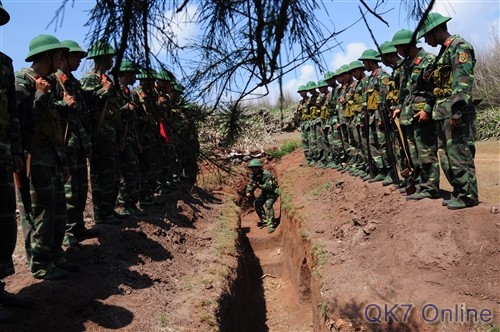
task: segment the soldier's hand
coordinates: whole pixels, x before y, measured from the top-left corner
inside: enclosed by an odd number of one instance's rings
[[[393,119],[400,116],[401,110],[399,108],[395,108],[397,109],[394,109],[392,113],[392,117]]]
[[[112,82],[111,82],[105,78],[104,77],[101,81],[101,87],[106,90],[109,91],[112,87],[113,86]]]
[[[135,108],[135,104],[130,102],[127,102],[126,107],[127,108],[130,110],[134,110]]]
[[[412,117],[420,123],[424,123],[428,121],[429,121],[429,116],[425,111],[421,110]]]
[[[251,197],[252,195],[252,193],[251,192],[247,192],[246,195],[246,197]]]
[[[76,107],[76,102],[74,97],[65,92],[64,91],[63,100],[66,102],[67,106],[71,108]]]
[[[35,80],[35,86],[37,91],[44,93],[46,93],[50,91],[50,83],[44,79],[40,77]]]

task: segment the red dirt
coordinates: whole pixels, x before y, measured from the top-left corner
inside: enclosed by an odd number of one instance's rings
[[[228,286],[223,278],[216,278],[216,271],[234,267],[235,258],[222,255],[218,257],[215,247],[215,237],[211,228],[221,213],[225,196],[221,193],[208,193],[196,187],[189,193],[190,188],[181,186],[178,190],[162,197],[164,206],[148,208],[149,216],[140,218],[129,217],[121,226],[100,225],[101,233],[98,238],[85,240],[79,248],[68,255],[82,265],[82,271],[71,275],[70,280],[56,281],[41,281],[34,279],[28,271],[24,252],[20,248],[21,238],[16,251],[16,274],[5,280],[9,291],[33,295],[35,301],[35,307],[14,310],[15,319],[12,323],[0,325],[0,331],[106,331],[110,330],[131,331],[210,331],[214,329],[216,300],[221,293],[226,292]]]
[[[500,253],[499,244],[500,215],[489,213],[494,205],[484,202],[476,207],[452,212],[441,205],[441,200],[424,200],[410,203],[395,189],[367,183],[357,178],[328,169],[319,169],[302,166],[304,158],[301,150],[284,157],[277,167],[278,177],[284,192],[282,199],[287,201],[291,222],[299,224],[298,228],[309,245],[315,262],[311,264],[313,274],[320,282],[321,304],[315,314],[322,314],[325,320],[323,327],[314,327],[318,331],[350,331],[383,329],[421,331],[445,329],[452,331],[478,330],[499,323],[500,285],[499,271]],[[450,322],[442,324],[430,324],[423,320],[421,310],[427,303],[429,308],[454,309],[464,303],[469,308],[489,310],[494,317],[487,324],[456,322],[462,318],[452,317]],[[390,308],[397,304],[408,304],[397,312],[396,319],[402,321],[402,310],[411,307],[410,315],[404,322],[390,321],[384,317],[384,305]],[[382,308],[381,323],[370,324],[367,320],[365,309],[369,304],[372,309]],[[433,312],[429,312],[425,318],[434,321]],[[371,312],[368,318],[372,319],[375,312]]]
[[[442,309],[465,303],[467,308],[491,310],[494,316],[490,326],[498,326],[500,319],[500,251],[499,247],[500,215],[490,213],[491,200],[471,209],[450,211],[441,206],[441,200],[407,202],[399,192],[328,169],[318,169],[301,166],[304,154],[299,150],[266,167],[275,171],[283,191],[281,224],[273,235],[256,226],[257,217],[250,208],[242,217],[238,253],[221,253],[217,239],[220,226],[217,221],[224,216],[236,189],[243,189],[246,177],[236,176],[210,193],[200,189],[181,186],[178,191],[162,196],[165,205],[151,208],[147,217],[126,219],[122,226],[101,226],[100,238],[83,241],[83,247],[69,254],[82,264],[83,271],[64,281],[37,281],[28,273],[21,239],[15,254],[16,274],[5,280],[9,291],[30,294],[35,298],[35,307],[13,310],[16,316],[12,323],[0,325],[0,331],[217,331],[274,331],[434,331],[486,331],[487,324],[450,322],[446,324],[429,324],[422,320],[421,309],[426,304],[432,304]],[[381,323],[368,323],[364,309],[369,304],[380,307],[405,304],[412,305],[411,316],[404,322],[386,321],[382,311]],[[481,172],[479,178],[493,187],[493,193],[498,197],[498,172],[491,172],[495,178],[486,179]],[[394,316],[401,321],[404,313],[400,309]],[[248,202],[241,198],[241,207],[248,208]],[[234,216],[234,227],[238,226],[238,216]]]

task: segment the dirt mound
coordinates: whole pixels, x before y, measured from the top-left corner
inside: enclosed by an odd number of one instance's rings
[[[410,330],[419,331],[445,329],[452,331],[477,329],[498,324],[500,291],[499,265],[500,257],[499,243],[500,215],[491,213],[493,205],[484,201],[475,208],[451,211],[441,205],[441,200],[427,200],[408,202],[395,188],[383,187],[379,183],[369,184],[358,178],[329,169],[320,169],[303,166],[303,151],[294,151],[278,164],[277,171],[283,192],[281,199],[293,222],[300,222],[300,232],[310,245],[314,260],[314,275],[320,280],[322,301],[318,306],[324,321],[324,330]]]

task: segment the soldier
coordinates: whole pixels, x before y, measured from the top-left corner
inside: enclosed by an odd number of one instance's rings
[[[95,224],[117,225],[121,223],[114,210],[116,204],[117,180],[118,176],[116,173],[118,169],[117,152],[122,146],[119,95],[111,79],[106,72],[112,68],[115,51],[107,42],[98,42],[90,49],[87,59],[94,59],[94,69],[82,77],[81,82],[84,93],[85,101],[89,111],[93,136],[92,141],[92,155],[90,159],[90,172]]]
[[[159,120],[161,119],[160,108],[157,103],[159,97],[154,90],[154,83],[158,74],[151,69],[141,71],[137,77],[140,81],[139,86],[134,90],[132,95],[134,102],[140,105],[138,112],[139,143],[141,147],[141,152],[139,156],[140,182],[140,202],[141,208],[157,204],[154,198],[156,183],[159,174],[158,170],[160,150],[161,145],[159,137]]]
[[[351,123],[354,136],[353,139],[357,145],[352,161],[355,169],[352,173],[354,175],[363,178],[368,175],[366,171],[367,169],[366,158],[367,160],[366,150],[367,146],[365,141],[366,141],[362,134],[361,127],[364,123],[364,115],[362,111],[362,97],[364,90],[364,86],[366,83],[368,78],[364,72],[364,66],[362,62],[358,61],[354,61],[349,64],[349,73],[356,79],[356,83],[353,89],[353,93],[350,99],[352,101],[351,108],[354,113],[352,123]]]
[[[407,58],[408,64],[405,68],[406,85],[405,89],[407,96],[405,97],[403,109],[396,108],[394,114],[396,117],[401,112],[401,117],[405,123],[410,123],[410,128],[406,128],[414,137],[409,137],[409,141],[415,144],[414,148],[410,150],[410,155],[413,163],[419,165],[418,189],[416,193],[407,196],[406,200],[418,200],[426,198],[440,198],[439,185],[439,166],[437,152],[437,141],[435,124],[432,118],[432,110],[434,103],[434,98],[430,86],[423,80],[422,75],[426,69],[435,59],[434,55],[416,46],[416,41],[412,40],[413,32],[404,28],[394,34],[391,44],[395,46],[399,54],[403,57]]]
[[[275,222],[273,205],[279,195],[279,189],[278,184],[274,176],[268,171],[263,169],[262,163],[256,159],[250,161],[248,166],[251,170],[250,181],[246,188],[246,193],[247,197],[251,197],[257,188],[261,190],[261,194],[255,200],[254,204],[256,212],[260,220],[257,226],[267,226],[268,230],[268,233],[272,233],[278,225]]]
[[[380,116],[380,112],[384,102],[387,91],[387,84],[389,80],[389,75],[379,65],[380,59],[377,55],[377,50],[369,49],[364,51],[358,60],[362,61],[366,70],[371,72],[367,82],[363,96],[363,108],[366,108],[369,117],[368,128],[370,143],[369,149],[371,154],[375,176],[369,179],[363,178],[371,182],[383,181],[387,176],[389,171],[385,143],[385,137]]]
[[[297,107],[297,111],[298,117],[300,124],[302,145],[303,151],[307,162],[309,155],[308,129],[307,123],[309,115],[307,106],[308,96],[308,91],[306,85],[302,85],[298,87],[297,92],[302,98],[299,102]]]
[[[58,109],[62,117],[63,139],[66,150],[66,160],[70,176],[65,185],[67,213],[68,218],[65,237],[63,243],[68,246],[77,246],[80,239],[95,237],[100,233],[98,229],[86,229],[83,216],[87,200],[88,182],[87,159],[91,154],[92,148],[89,119],[80,83],[71,73],[79,68],[81,60],[86,57],[87,52],[82,49],[77,42],[70,40],[60,42],[70,50],[63,55],[59,71],[49,76],[50,81],[56,86],[55,97],[59,102]],[[65,103],[64,98],[65,93],[74,97],[75,102],[71,107]]]
[[[356,169],[353,164],[353,157],[355,154],[357,144],[354,140],[352,124],[354,113],[352,108],[354,92],[354,87],[357,85],[349,71],[349,65],[345,64],[339,68],[337,81],[343,86],[337,103],[338,107],[339,121],[341,134],[346,155],[346,166],[341,171],[342,174],[348,171],[352,174]]]
[[[0,52],[0,63],[1,69],[0,92],[2,102],[0,106],[0,189],[2,196],[0,203],[0,280],[14,273],[14,265],[12,257],[16,244],[17,234],[16,211],[16,202],[14,184],[12,174],[19,171],[23,168],[21,139],[15,89],[14,72],[11,59],[6,55]],[[25,295],[15,295],[6,291],[4,282],[0,282],[0,323],[10,320],[14,315],[4,306],[23,306],[31,303],[31,299]],[[0,25],[4,25],[9,21],[10,17],[0,1]],[[20,175],[16,174],[16,179]]]
[[[122,208],[119,213],[124,216],[130,215],[137,216],[146,216],[145,212],[137,207],[139,199],[139,194],[138,179],[139,175],[138,154],[141,148],[138,137],[137,128],[137,110],[139,106],[132,101],[132,94],[129,86],[135,83],[137,70],[135,64],[128,60],[123,60],[120,65],[118,77],[122,96],[124,100],[124,105],[121,109],[121,116],[123,131],[123,138],[124,144],[123,148],[119,153],[119,169],[121,177],[120,192]]]
[[[382,106],[379,110],[386,143],[387,165],[389,169],[388,174],[382,182],[383,187],[393,184],[400,185],[399,181],[397,165],[398,161],[395,154],[396,149],[394,144],[395,140],[395,131],[390,120],[393,105],[399,102],[401,81],[402,77],[401,72],[402,72],[401,65],[405,61],[398,54],[396,48],[387,41],[379,45],[379,55],[384,65],[393,68],[392,73],[387,84],[387,94]]]
[[[436,101],[432,113],[432,118],[436,122],[438,151],[442,168],[449,182],[453,186],[452,199],[443,201],[444,205],[453,210],[479,205],[476,172],[474,163],[475,151],[475,144],[476,112],[472,97],[472,90],[474,82],[474,67],[476,60],[473,46],[459,36],[449,34],[446,23],[452,18],[445,17],[438,13],[430,13],[418,33],[418,38],[425,37],[425,42],[431,46],[441,45],[441,50],[433,65],[430,66],[430,79],[435,87],[433,91]]]
[[[318,110],[316,104],[319,94],[317,87],[316,82],[310,80],[306,85],[308,93],[311,94],[307,103],[307,107],[309,115],[308,124],[309,124],[308,137],[309,150],[308,163],[309,167],[316,164],[318,154],[317,137],[317,128],[320,122]]]
[[[65,165],[65,159],[63,136],[60,117],[54,99],[55,88],[47,80],[48,76],[58,70],[63,52],[69,49],[52,35],[39,35],[31,40],[25,62],[32,62],[31,67],[22,69],[15,74],[16,83],[17,103],[20,114],[20,122],[23,146],[27,153],[25,164],[26,169],[22,177],[20,189],[22,204],[19,204],[19,209],[30,271],[35,278],[48,280],[63,279],[68,276],[68,271],[75,272],[79,270],[79,265],[66,261],[62,247],[67,218],[63,173],[65,178],[70,175]],[[63,99],[69,108],[75,104],[75,98],[65,93]]]
[[[337,71],[335,72],[328,72],[324,74],[324,79],[332,89],[329,93],[325,102],[327,107],[328,115],[325,125],[324,130],[327,130],[328,146],[329,144],[331,150],[328,161],[327,167],[336,169],[340,169],[344,156],[343,144],[338,129],[339,120],[337,106],[337,101],[342,87],[338,85],[336,81],[337,75]]]
[[[328,144],[328,129],[327,125],[328,115],[328,107],[326,104],[330,92],[328,83],[324,80],[320,80],[318,83],[319,95],[317,108],[319,109],[319,116],[320,122],[318,125],[318,133],[317,131],[319,153],[317,167],[325,168],[329,162],[328,160],[328,156],[331,152],[330,146]]]

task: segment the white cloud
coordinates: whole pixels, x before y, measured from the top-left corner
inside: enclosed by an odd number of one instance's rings
[[[365,43],[361,42],[353,42],[346,45],[344,52],[339,52],[333,53],[331,61],[329,62],[331,66],[329,69],[331,71],[337,70],[341,65],[348,64],[353,61],[358,59],[361,55],[363,51],[369,47]]]
[[[500,7],[500,2],[497,0],[466,0],[461,1],[455,0],[437,0],[434,6],[433,11],[453,18],[448,24],[450,33],[460,35],[477,47],[484,46],[491,42],[492,33],[498,32],[499,25],[498,18]]]

